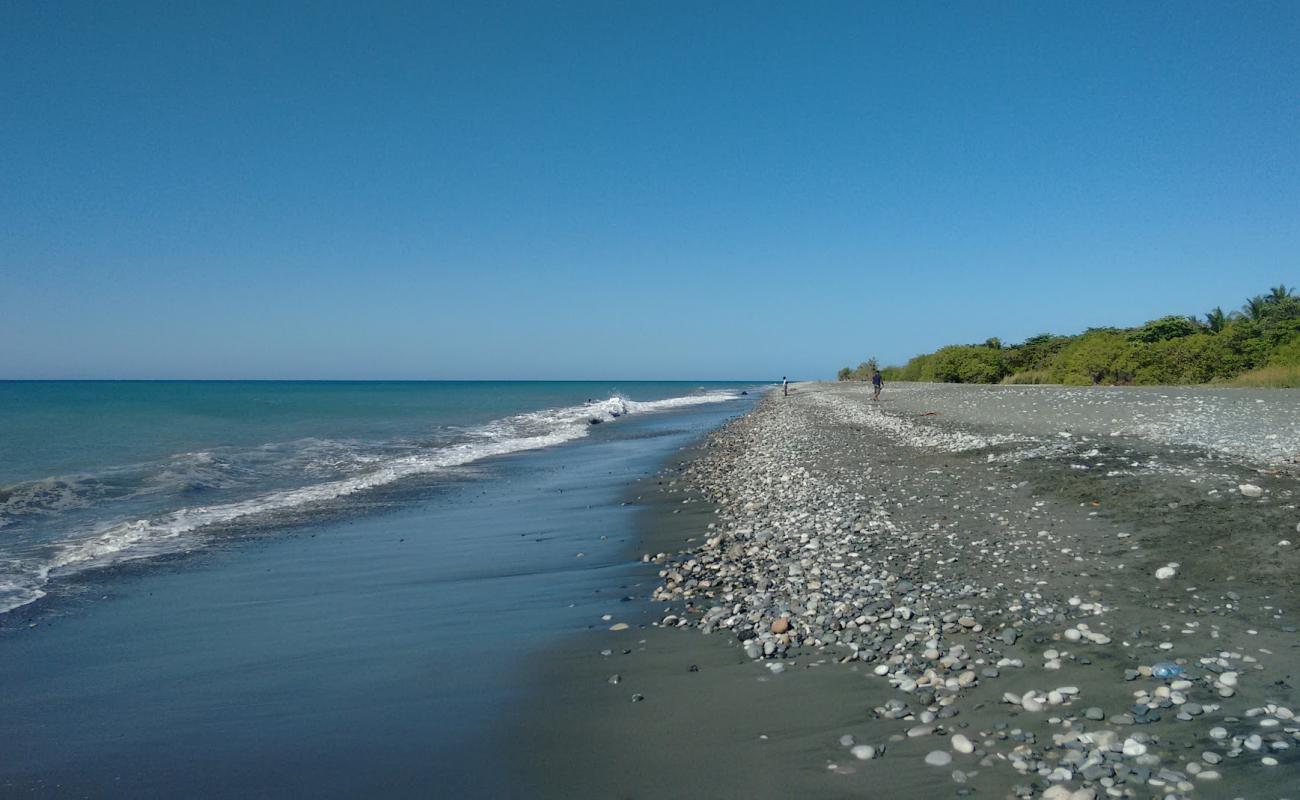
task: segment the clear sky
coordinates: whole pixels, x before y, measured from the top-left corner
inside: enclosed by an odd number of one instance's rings
[[[826,377],[873,354],[890,363],[942,344],[1139,323],[1163,313],[1198,313],[1300,276],[1300,3],[1083,3],[467,2],[463,3],[3,2],[0,14],[0,378],[715,378]]]

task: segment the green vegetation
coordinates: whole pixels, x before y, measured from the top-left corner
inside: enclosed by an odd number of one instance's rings
[[[1072,385],[1191,384],[1218,382],[1243,386],[1300,387],[1300,299],[1292,289],[1280,284],[1267,294],[1249,298],[1238,312],[1226,313],[1218,306],[1201,317],[1173,315],[1162,317],[1135,328],[1093,328],[1074,336],[1042,334],[1015,345],[1005,345],[996,336],[974,345],[951,345],[914,357],[904,365],[883,368],[885,380],[1024,384],[1057,383]],[[875,364],[874,358],[855,369],[840,369],[839,380],[866,380]]]
[[[878,361],[873,357],[861,363],[855,368],[844,367],[837,372],[837,379],[841,381],[856,380],[864,381],[869,380],[874,371],[878,368]]]
[[[1234,386],[1268,388],[1300,388],[1300,366],[1270,366],[1261,368],[1244,373],[1233,379],[1229,384]]]

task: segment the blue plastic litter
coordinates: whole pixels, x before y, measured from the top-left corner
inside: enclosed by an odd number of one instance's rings
[[[1172,662],[1160,662],[1152,665],[1152,676],[1162,679],[1166,679],[1176,677],[1183,674],[1184,670],[1182,666]]]

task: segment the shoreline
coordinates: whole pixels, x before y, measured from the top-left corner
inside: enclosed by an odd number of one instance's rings
[[[1051,454],[996,461],[1017,446],[988,440],[974,447],[960,428],[880,414],[842,384],[800,384],[788,399],[773,394],[665,466],[672,475],[645,513],[648,549],[670,553],[666,565],[648,564],[637,588],[654,587],[654,598],[620,617],[631,628],[612,632],[597,624],[550,659],[524,731],[549,733],[531,762],[544,796],[582,795],[640,797],[666,791],[682,796],[920,796],[928,794],[1043,797],[1282,796],[1299,775],[1295,694],[1286,678],[1298,668],[1294,591],[1283,585],[1296,566],[1293,556],[1258,538],[1296,516],[1294,480],[1267,475],[1268,519],[1252,527],[1233,498],[1204,500],[1204,486],[1159,473],[1099,479],[1071,467],[1068,457]],[[1175,568],[1176,581],[1153,577],[1189,536],[1207,542]],[[1184,674],[1163,682],[1149,676],[1151,665],[1176,660]],[[795,515],[748,513],[767,500],[797,508]],[[1231,549],[1213,542],[1237,525],[1247,529]],[[766,440],[744,441],[765,420],[777,426]],[[1165,516],[1151,510],[1154,498],[1167,496]],[[1215,469],[1250,475],[1246,468],[1214,462]],[[872,579],[852,581],[850,562]],[[781,483],[776,469],[803,471]],[[794,482],[794,495],[771,488]]]
[[[22,689],[3,695],[0,722],[11,752],[0,768],[0,793],[47,797],[82,796],[335,797],[386,796],[526,797],[502,752],[502,720],[525,698],[519,675],[553,642],[568,636],[598,609],[621,604],[612,586],[628,572],[623,549],[632,537],[633,510],[622,505],[627,482],[654,472],[667,453],[744,408],[724,404],[695,407],[671,414],[632,416],[571,445],[503,456],[427,493],[404,493],[351,514],[310,521],[299,529],[228,541],[183,560],[144,563],[95,577],[81,597],[42,607],[39,626],[15,628],[1,637],[0,681]]]

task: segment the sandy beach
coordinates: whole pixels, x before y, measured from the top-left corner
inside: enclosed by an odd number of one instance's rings
[[[1294,677],[1300,666],[1296,616],[1299,525],[1295,474],[1297,393],[1198,389],[1096,390],[1037,387],[890,386],[878,406],[858,384],[799,384],[788,398],[773,392],[754,410],[675,458],[658,479],[637,485],[632,500],[643,506],[637,546],[647,563],[627,595],[650,599],[612,606],[581,635],[534,665],[535,698],[518,730],[540,796],[819,797],[1288,797],[1300,780]]]

